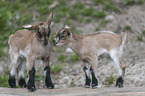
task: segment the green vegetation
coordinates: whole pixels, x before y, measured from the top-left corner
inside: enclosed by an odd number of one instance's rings
[[[120,12],[120,11],[117,7],[116,5],[111,2],[107,2],[106,4],[105,2],[105,9],[108,10],[115,12]]]
[[[123,3],[125,5],[130,5],[139,4],[143,4],[144,2],[144,0],[124,0]]]
[[[108,86],[109,85],[113,84],[114,78],[112,75],[110,77],[106,78],[106,82],[108,82]]]
[[[97,11],[92,14],[94,18],[104,18],[106,15],[104,11]]]
[[[138,35],[137,38],[138,41],[143,41],[143,36],[142,35]]]
[[[53,39],[55,38],[56,34],[54,31],[53,34],[52,32],[49,38],[49,41],[52,46],[53,44]]]
[[[124,27],[124,30],[129,30],[130,31],[131,30],[131,26],[127,25]]]
[[[108,1],[104,0],[94,0],[94,3],[98,5],[100,4],[101,5],[105,5],[103,6],[105,10],[116,12],[120,12],[120,11],[117,6],[118,5],[113,2],[111,1],[113,0],[106,0]]]
[[[65,58],[66,59],[64,55],[65,54],[60,54],[58,57],[58,59],[59,61],[64,62]]]
[[[101,25],[103,25],[107,23],[107,21],[105,20],[100,20],[99,23]]]
[[[76,85],[74,83],[76,82],[73,80],[70,82],[70,87],[74,87]]]
[[[3,48],[1,46],[0,51],[0,58],[3,54]]]
[[[6,75],[2,75],[4,76],[0,76],[0,87],[8,87],[8,76]]]
[[[38,72],[36,72],[35,77],[35,81],[38,82],[42,80],[43,80],[44,76],[43,74],[38,74]]]
[[[142,30],[142,35],[145,35],[145,30]]]
[[[51,65],[50,68],[50,72],[53,73],[57,73],[61,71],[62,69],[62,64],[56,62],[56,63]]]
[[[77,61],[78,60],[78,56],[75,54],[71,54],[68,61]]]
[[[96,27],[95,31],[100,31],[100,28],[98,27]]]
[[[145,29],[144,31],[143,29],[141,34],[137,36],[137,40],[139,41],[143,41],[143,37],[145,34]]]
[[[94,3],[97,4],[104,4],[105,2],[105,0],[94,0]]]

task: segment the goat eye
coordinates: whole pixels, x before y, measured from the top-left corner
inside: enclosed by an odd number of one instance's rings
[[[65,37],[64,36],[60,36],[61,39]]]
[[[42,38],[42,36],[40,32],[39,33],[39,29],[37,32],[37,36],[40,38]]]

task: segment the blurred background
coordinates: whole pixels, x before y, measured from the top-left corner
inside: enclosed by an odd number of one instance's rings
[[[124,78],[124,82],[125,86],[145,86],[145,25],[145,0],[0,0],[0,87],[9,87],[7,82],[9,74],[9,69],[10,63],[8,51],[9,50],[8,41],[9,36],[17,31],[17,30],[22,29],[22,26],[28,24],[36,24],[39,22],[45,22],[51,12],[55,12],[54,13],[53,21],[51,25],[51,30],[52,32],[50,38],[50,42],[52,45],[52,41],[55,36],[56,31],[61,28],[68,24],[72,31],[78,34],[86,34],[91,33],[102,30],[112,31],[118,34],[122,31],[123,32],[127,32],[127,39],[125,44],[124,51],[123,60],[126,66],[126,70]],[[83,71],[83,65],[79,61],[77,55],[70,49],[67,46],[57,47],[52,46],[51,65],[51,73],[53,81],[55,84],[55,88],[59,88],[76,87],[83,86],[85,82],[85,75]],[[116,72],[111,64],[113,63],[109,56],[105,54],[99,57],[98,66],[98,73],[99,85],[100,87],[111,86],[115,85],[116,76]],[[37,60],[36,68],[37,72],[35,77],[36,83],[37,88],[45,88],[44,82],[43,67],[39,60]],[[27,72],[25,72],[25,76],[27,79]]]

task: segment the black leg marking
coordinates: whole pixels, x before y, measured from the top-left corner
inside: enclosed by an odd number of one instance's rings
[[[29,71],[29,78],[27,86],[28,91],[32,92],[36,90],[35,83],[34,79],[35,73],[36,72],[34,67],[33,66],[32,70]]]
[[[18,81],[18,83],[21,88],[25,88],[26,87],[26,83],[24,78],[20,78]]]
[[[88,70],[85,66],[83,69],[85,73],[86,79],[84,87],[86,88],[90,88],[91,79],[87,76],[87,74],[86,70]]]
[[[92,82],[91,87],[94,89],[98,87],[98,81],[96,77],[95,78],[95,73],[93,69],[92,70],[92,66],[90,69],[92,76]]]
[[[120,87],[119,88],[123,87],[123,81],[124,81],[122,77],[120,76],[116,81],[116,87]]]
[[[50,74],[50,68],[51,67],[47,66],[44,68],[45,78],[45,83],[47,87],[47,88],[52,89],[54,88],[54,84],[52,82]]]
[[[9,76],[9,78],[8,82],[10,87],[12,88],[16,88],[16,83],[15,76]]]

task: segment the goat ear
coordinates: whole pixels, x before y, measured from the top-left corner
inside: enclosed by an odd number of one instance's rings
[[[37,25],[32,25],[28,24],[28,25],[21,26],[24,28],[34,30],[36,29]]]
[[[50,26],[53,18],[53,13],[51,13],[48,18],[47,21],[48,26]]]
[[[70,29],[68,25],[64,25],[66,26],[63,28]]]

